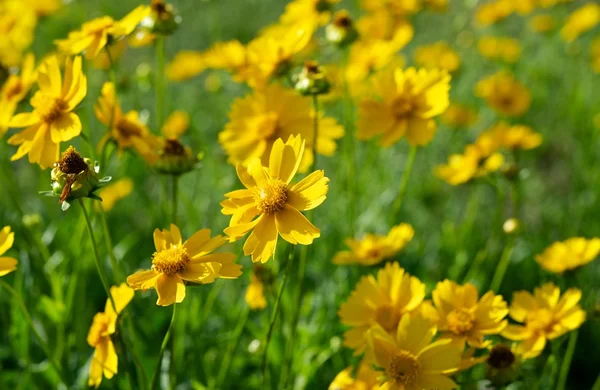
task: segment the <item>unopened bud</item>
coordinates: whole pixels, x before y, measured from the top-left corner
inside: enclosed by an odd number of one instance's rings
[[[198,161],[197,157],[193,155],[191,148],[183,145],[176,139],[167,139],[163,148],[159,153],[159,157],[155,165],[155,169],[160,173],[173,175],[177,176],[183,174],[192,170]]]
[[[491,349],[485,364],[485,375],[486,379],[490,380],[494,386],[498,387],[505,386],[517,380],[520,372],[520,360],[510,347],[502,344],[497,344]]]
[[[181,22],[181,18],[175,11],[172,5],[166,3],[162,0],[152,0],[150,15],[142,21],[142,26],[147,27],[152,33],[165,36],[172,35],[178,28]]]
[[[325,29],[326,37],[328,41],[339,46],[345,46],[350,44],[358,38],[358,33],[350,16],[346,10],[341,10],[334,15],[333,20]]]
[[[331,85],[327,79],[325,73],[320,65],[315,61],[306,61],[302,70],[295,79],[295,89],[304,95],[320,95],[329,92]]]

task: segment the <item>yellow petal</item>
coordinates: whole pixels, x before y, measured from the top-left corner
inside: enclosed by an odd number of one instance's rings
[[[15,270],[16,270],[17,263],[18,263],[16,259],[8,257],[0,257],[0,276],[3,276]]]
[[[297,210],[289,205],[285,205],[283,210],[275,213],[275,218],[277,230],[283,239],[293,244],[311,245],[314,239],[320,237],[320,230],[310,223],[306,217]]]
[[[127,278],[127,282],[129,286],[136,290],[147,290],[154,287],[156,283],[156,280],[160,274],[153,270],[145,270],[143,271],[139,271],[131,275]]]
[[[413,146],[422,146],[428,144],[433,138],[437,129],[437,126],[435,121],[431,119],[413,118],[408,120],[406,132],[406,136],[409,143]]]
[[[11,227],[9,226],[4,226],[0,232],[0,255],[3,255],[7,250],[11,248],[14,243],[14,232],[11,232]]]
[[[423,349],[418,357],[419,364],[422,369],[424,374],[437,374],[446,373],[457,370],[460,367],[463,345],[459,345],[450,339],[441,339],[429,345]]]
[[[30,113],[23,113],[15,115],[9,122],[8,127],[19,128],[27,127],[32,126],[40,122],[40,119],[36,113],[34,112]]]
[[[155,287],[158,295],[157,305],[162,306],[168,306],[175,303],[181,303],[185,297],[186,294],[185,289],[185,285],[179,276],[173,275],[162,274],[157,278]]]
[[[122,285],[117,286],[113,286],[109,289],[116,306],[116,313],[117,315],[121,313],[123,309],[127,306],[134,296],[134,289],[130,287],[125,283],[120,284]],[[111,300],[107,298],[107,302],[105,308],[105,313],[108,315],[114,315],[115,313]]]
[[[418,315],[413,317],[408,314],[404,314],[401,319],[396,332],[396,340],[399,348],[409,351],[415,355],[418,355],[431,341],[436,332],[435,326],[428,320]]]
[[[312,173],[296,184],[288,191],[288,196],[287,203],[296,209],[302,211],[311,210],[323,203],[326,197],[329,187],[328,188],[329,179],[324,176],[324,171],[320,170]]]
[[[77,136],[81,133],[82,127],[79,117],[73,113],[65,113],[61,115],[50,124],[51,138],[53,142],[57,143],[64,142],[68,141]]]
[[[252,255],[252,261],[265,263],[272,257],[275,251],[278,236],[276,226],[274,215],[264,215],[260,218],[253,231],[246,241],[243,248],[245,255]]]

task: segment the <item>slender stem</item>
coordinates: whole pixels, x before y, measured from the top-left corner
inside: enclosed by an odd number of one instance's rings
[[[178,199],[178,188],[179,176],[177,175],[173,175],[172,178],[172,196],[171,200],[172,204],[172,217],[171,219],[173,224],[177,224],[177,219]]]
[[[100,203],[101,224],[102,222],[103,232],[105,237],[105,241],[107,249],[111,263],[112,269],[113,267],[114,278],[119,281],[122,280],[123,275],[122,274],[118,262],[114,253],[114,249],[107,222],[106,217],[104,210]]]
[[[278,315],[281,298],[287,282],[294,259],[295,245],[292,245],[289,251],[289,255],[287,264],[282,282],[273,308],[273,313],[269,325],[268,331],[266,337],[264,350],[261,367],[263,379],[263,385],[266,385],[267,364],[268,352],[268,348],[272,335],[275,323]]]
[[[600,375],[598,375],[598,376],[593,386],[592,385],[592,390],[600,390]]]
[[[165,65],[164,50],[164,37],[159,34],[156,40],[156,78],[155,82],[156,104],[156,123],[157,131],[159,131],[162,126],[163,122],[164,106],[164,69]]]
[[[350,229],[350,235],[355,237],[356,231],[356,206],[357,201],[355,197],[358,191],[355,191],[355,186],[358,179],[356,177],[356,145],[353,131],[350,130],[350,127],[353,123],[353,107],[351,99],[346,71],[349,59],[349,49],[345,48],[343,52],[342,77],[343,83],[343,124],[346,134],[344,139],[344,143],[346,154],[347,177],[346,178],[347,193],[349,196],[348,218]]]
[[[510,262],[511,255],[514,248],[514,238],[510,237],[503,251],[500,259],[495,270],[490,286],[490,290],[498,293],[499,288],[500,288],[507,269]]]
[[[48,346],[39,333],[34,324],[31,316],[25,304],[18,293],[7,283],[0,278],[0,285],[10,293],[14,298],[17,302],[21,308],[26,320],[39,344],[41,346],[49,361],[57,373],[59,377],[61,382],[68,387],[68,383],[65,379],[64,375],[59,364],[55,360],[52,355]]]
[[[176,315],[176,309],[177,305],[175,302],[173,305],[173,310],[171,320],[169,326],[162,342],[161,348],[159,354],[157,363],[151,381],[150,390],[155,390],[159,377],[161,367],[162,359],[170,338],[172,333],[172,330],[174,326]]]
[[[398,216],[402,206],[405,195],[407,189],[410,176],[415,159],[418,148],[417,146],[411,146],[410,152],[406,164],[401,180],[399,189],[398,194],[393,204],[391,217],[395,220],[390,221],[394,223],[397,216]]]
[[[217,381],[216,388],[219,389],[223,388],[224,381],[228,374],[231,363],[232,358],[235,351],[239,345],[242,334],[249,315],[249,308],[247,304],[242,300],[242,309],[237,322],[238,324],[234,332],[234,337],[233,342],[230,342],[229,344],[219,372]]]
[[[318,147],[319,125],[319,112],[318,95],[314,94],[316,95],[312,95],[313,108],[314,112],[313,125],[313,163],[312,161],[310,172],[314,171],[317,165]]]
[[[570,333],[567,349],[560,368],[558,382],[556,390],[564,390],[567,380],[569,371],[574,353],[576,345],[578,334],[578,330],[575,330]]]

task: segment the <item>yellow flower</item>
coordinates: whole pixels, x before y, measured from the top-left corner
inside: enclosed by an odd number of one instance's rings
[[[478,46],[479,53],[485,58],[504,61],[508,63],[514,63],[519,60],[521,53],[521,48],[518,40],[507,37],[500,37],[486,36],[479,39]]]
[[[513,4],[507,1],[493,1],[495,2],[486,3],[478,7],[475,16],[478,23],[483,26],[488,26],[496,23],[508,17],[512,13],[514,9]]]
[[[344,129],[332,118],[324,117],[319,113],[319,126],[317,143],[314,139],[314,112],[309,98],[301,96],[294,91],[286,89],[279,84],[272,84],[263,89],[257,90],[245,97],[237,99],[233,104],[229,115],[230,121],[219,135],[219,141],[228,154],[230,163],[248,165],[254,158],[261,158],[263,165],[267,165],[272,147],[278,138],[287,139],[291,136],[300,135],[307,144],[299,168],[300,172],[305,172],[310,166],[314,158],[314,150],[316,145],[316,152],[322,155],[331,156],[335,153],[337,147],[335,141],[344,135]]]
[[[597,257],[600,252],[600,238],[587,239],[579,237],[574,237],[561,242],[556,242],[544,250],[542,254],[536,256],[535,259],[545,270],[555,273],[559,273],[580,267],[591,262]]]
[[[522,340],[517,351],[522,354],[524,358],[532,358],[538,356],[543,350],[547,341],[555,339],[570,331],[579,328],[586,318],[586,314],[580,307],[578,303],[581,298],[581,291],[575,288],[569,289],[560,297],[560,289],[550,282],[534,289],[534,294],[524,291],[515,292],[509,310],[510,318],[525,325],[508,325],[501,335],[506,338],[513,340]]]
[[[117,201],[126,197],[133,191],[134,184],[132,180],[128,178],[124,178],[117,181],[112,184],[106,186],[98,192],[98,196],[102,198],[102,202],[98,202],[98,207],[102,207],[106,212],[111,211]]]
[[[110,293],[116,306],[116,311],[109,297],[106,302],[105,311],[95,315],[87,337],[88,344],[95,349],[91,364],[88,385],[98,388],[102,381],[103,376],[110,380],[118,371],[118,358],[111,336],[116,332],[118,316],[134,297],[134,291],[124,283],[119,286],[111,286]]]
[[[141,122],[137,111],[133,110],[125,114],[122,111],[116,94],[114,85],[110,82],[105,82],[102,88],[101,94],[94,108],[95,115],[101,123],[110,128],[109,132],[103,137],[99,144],[99,148],[102,148],[105,143],[110,140],[115,140],[120,152],[127,148],[133,148],[146,160],[151,163],[156,162],[156,151],[159,146],[159,142],[157,138],[151,134],[147,127]]]
[[[421,8],[421,0],[361,0],[361,7],[366,10],[371,12],[386,11],[397,17],[405,17],[417,13]]]
[[[20,75],[14,74],[10,74],[0,90],[0,138],[4,135],[8,129],[8,125],[16,110],[19,103],[25,98],[32,86],[36,78],[35,65],[35,60],[33,54],[29,53],[25,57],[21,66]]]
[[[531,102],[531,95],[529,91],[525,86],[515,79],[511,73],[501,71],[478,82],[475,88],[476,95],[485,99],[490,106],[499,113],[510,116],[518,116],[523,114],[529,109]]]
[[[439,165],[434,169],[435,175],[452,185],[457,185],[465,183],[474,178],[482,177],[498,170],[504,165],[504,158],[502,154],[497,152],[500,147],[497,137],[483,132],[478,138],[475,143],[467,146],[463,154],[452,154],[449,158],[447,164]]]
[[[409,68],[404,71],[398,68],[377,74],[373,82],[375,92],[379,99],[369,98],[364,99],[360,102],[357,138],[365,140],[381,135],[380,146],[390,146],[405,136],[411,145],[426,145],[431,141],[437,129],[437,125],[433,118],[444,112],[449,104],[450,76],[444,71]]]
[[[127,40],[118,40],[114,45],[107,46],[107,50],[102,51],[93,59],[91,63],[94,68],[102,70],[108,70],[111,66],[111,62],[113,63],[117,61],[123,54],[127,48]],[[110,58],[107,52],[110,52]]]
[[[353,44],[350,49],[348,64],[345,71],[348,84],[350,89],[356,90],[356,84],[364,82],[372,74],[385,68],[399,57],[396,54],[399,50],[395,44],[389,41],[381,40],[371,40],[369,41],[359,41]]]
[[[158,296],[157,305],[164,306],[182,302],[186,294],[186,282],[205,284],[212,283],[217,278],[236,279],[241,273],[241,266],[234,263],[235,255],[231,253],[210,253],[227,242],[225,238],[219,235],[211,238],[209,229],[201,229],[183,243],[179,228],[171,223],[170,231],[166,229],[162,231],[157,228],[154,232],[154,242],[156,251],[153,255],[151,269],[139,271],[128,277],[127,282],[134,290],[141,290],[156,289]]]
[[[542,33],[550,31],[554,29],[555,24],[554,17],[549,14],[541,14],[535,16],[531,18],[529,23],[530,27],[533,31]]]
[[[286,241],[292,244],[310,245],[314,239],[320,237],[320,230],[310,223],[300,211],[312,210],[321,204],[327,196],[329,179],[324,176],[324,171],[320,170],[313,172],[295,185],[290,183],[297,171],[302,160],[305,148],[305,144],[300,135],[290,137],[286,143],[280,138],[274,143],[270,155],[268,167],[263,166],[259,158],[255,158],[248,164],[248,168],[238,164],[236,168],[239,179],[246,188],[224,194],[228,198],[221,203],[223,215],[232,215],[228,228],[224,232],[234,240],[253,230],[243,246],[245,256],[252,254],[252,261],[265,263],[273,256],[279,235]]]
[[[347,302],[343,303],[338,313],[342,323],[353,328],[344,333],[344,345],[355,350],[356,355],[360,354],[365,350],[367,331],[376,325],[394,335],[401,318],[405,314],[417,309],[425,297],[425,285],[418,279],[405,272],[396,262],[386,264],[384,268],[379,270],[376,278],[371,275],[363,276],[350,296]]]
[[[261,310],[267,308],[267,302],[264,295],[264,286],[261,280],[253,273],[251,276],[251,280],[245,294],[245,299],[250,309],[255,310]]]
[[[378,11],[361,16],[357,23],[357,29],[362,42],[367,42],[375,40],[379,40],[387,42],[391,44],[398,50],[404,47],[411,40],[414,35],[414,30],[411,24],[404,18],[395,16],[385,10],[378,10]]]
[[[441,121],[450,126],[457,127],[466,127],[470,126],[476,122],[478,118],[477,112],[471,108],[467,106],[461,104],[455,103],[451,103],[448,108],[441,116]]]
[[[447,279],[442,282],[438,282],[432,294],[432,298],[435,309],[432,313],[432,318],[436,319],[438,330],[443,332],[444,337],[450,338],[458,344],[463,345],[466,341],[470,347],[481,348],[488,346],[491,341],[484,341],[485,336],[498,334],[507,326],[508,321],[504,319],[508,313],[507,305],[501,296],[489,291],[480,298],[476,287],[469,283],[461,285]]]
[[[462,348],[448,339],[440,339],[432,342],[436,329],[429,321],[419,316],[404,315],[392,335],[380,327],[376,327],[368,332],[368,343],[374,357],[375,364],[384,370],[383,375],[379,378],[382,383],[382,388],[387,390],[430,389],[449,390],[458,388],[456,383],[447,376],[460,369]]]
[[[589,2],[572,12],[567,19],[560,32],[562,39],[568,42],[572,42],[582,34],[594,28],[600,21],[600,5],[594,2]]]
[[[87,80],[82,71],[81,57],[68,58],[65,65],[64,80],[62,79],[57,56],[52,56],[38,68],[37,81],[40,88],[29,101],[35,110],[30,113],[23,113],[15,115],[10,122],[9,127],[26,128],[25,130],[12,136],[7,142],[12,145],[21,145],[11,160],[17,160],[28,154],[30,162],[39,164],[43,169],[52,166],[54,162],[58,160],[60,142],[65,142],[79,135],[82,129],[80,119],[73,111],[86,95],[87,91]]]
[[[94,19],[83,24],[80,30],[74,31],[69,33],[66,39],[54,41],[60,51],[70,55],[78,54],[85,51],[85,57],[89,60],[94,59],[107,45],[132,33],[140,22],[150,14],[150,6],[140,5],[119,21],[115,21],[112,17],[106,16]]]
[[[353,375],[354,370],[353,367],[349,367],[340,372],[334,379],[328,388],[328,390],[382,390],[382,386],[379,386],[378,380],[379,372],[374,370],[370,365],[363,360],[357,368],[355,378]]]
[[[446,42],[441,41],[433,44],[421,46],[415,49],[414,56],[415,62],[418,66],[430,69],[443,69],[449,72],[453,72],[459,69],[461,62],[460,58],[457,52],[450,47]]]
[[[294,24],[300,22],[308,23],[316,28],[328,23],[331,17],[332,6],[341,0],[293,0],[286,5],[285,11],[279,20],[283,24]]]
[[[0,276],[3,276],[15,270],[16,270],[17,260],[11,257],[2,257],[12,246],[14,242],[14,232],[11,232],[11,226],[4,226],[0,232]]]
[[[350,264],[357,263],[363,265],[374,265],[400,252],[414,236],[414,231],[411,225],[403,223],[392,228],[386,237],[372,234],[366,234],[362,240],[348,239],[344,242],[352,251],[342,251],[337,253],[333,259],[333,263],[338,264]]]
[[[0,4],[0,35],[3,39],[0,39],[0,67],[8,68],[13,66],[17,66],[22,60],[22,55],[32,43],[37,22],[37,18],[35,12],[29,7],[18,1],[2,1]]]
[[[518,149],[529,150],[538,147],[542,142],[542,136],[538,133],[535,132],[529,127],[521,125],[515,125],[511,126],[505,123],[501,122],[488,131],[494,132],[498,138],[498,142],[505,148],[512,149]]]
[[[167,66],[165,71],[167,79],[173,81],[183,81],[192,78],[201,73],[206,69],[206,66],[203,53],[192,51],[186,51],[188,50],[178,52],[173,59]]]

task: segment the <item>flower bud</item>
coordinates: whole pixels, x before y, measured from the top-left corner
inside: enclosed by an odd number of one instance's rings
[[[155,165],[156,170],[161,173],[173,175],[177,176],[183,174],[192,170],[198,161],[197,157],[193,155],[191,148],[183,145],[176,139],[167,139],[163,148],[159,153],[159,157]]]
[[[511,219],[506,220],[503,225],[503,229],[504,233],[508,235],[512,235],[517,234],[520,230],[520,223],[518,219],[514,218],[509,218]]]
[[[316,61],[306,61],[302,70],[295,78],[295,89],[304,95],[320,95],[329,92],[331,85],[327,79],[325,73]]]
[[[355,41],[358,37],[358,33],[350,16],[346,10],[341,10],[334,15],[333,20],[326,28],[325,31],[327,40],[332,43],[339,46],[346,46]]]
[[[181,17],[177,15],[172,5],[166,3],[162,0],[152,0],[150,16],[142,21],[142,25],[147,28],[153,33],[165,36],[172,35],[178,28],[181,22]]]
[[[486,379],[490,380],[494,386],[499,387],[508,385],[518,379],[520,371],[520,358],[514,353],[510,347],[502,344],[497,344],[491,349],[485,364],[485,375]]]

